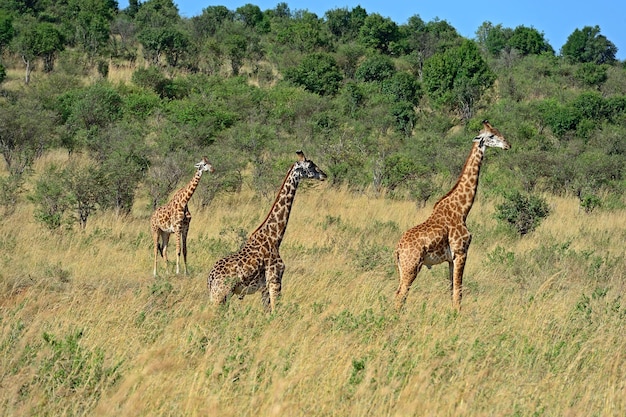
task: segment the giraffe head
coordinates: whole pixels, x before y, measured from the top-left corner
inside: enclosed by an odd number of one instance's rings
[[[473,140],[474,142],[478,142],[481,147],[497,147],[506,150],[510,149],[510,145],[500,132],[496,128],[492,127],[488,120],[483,120],[483,129],[479,133]]]
[[[200,174],[203,172],[207,171],[211,173],[213,173],[215,170],[208,160],[206,156],[201,160],[201,161],[195,164],[196,169],[197,169]]]
[[[293,174],[297,179],[315,179],[323,181],[328,177],[321,169],[320,170],[314,162],[306,158],[302,151],[297,151],[298,159],[294,165]]]

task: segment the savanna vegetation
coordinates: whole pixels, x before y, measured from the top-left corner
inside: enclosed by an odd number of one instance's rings
[[[250,3],[235,10],[210,5],[198,16],[182,18],[172,0],[131,1],[126,10],[111,0],[31,1],[0,0],[0,204],[2,231],[0,238],[0,404],[1,415],[357,415],[542,415],[621,416],[626,412],[625,267],[626,217],[626,70],[614,44],[595,25],[576,29],[563,45],[550,45],[538,28],[482,23],[473,39],[462,38],[446,20],[423,21],[417,14],[402,25],[360,7],[331,9],[321,16],[280,3],[266,11]],[[392,309],[397,280],[391,252],[403,231],[428,217],[433,203],[453,185],[483,119],[489,119],[513,146],[508,152],[488,149],[476,202],[467,222],[474,236],[465,273],[465,296],[460,314],[451,308],[444,265],[420,272],[402,312]],[[237,249],[262,220],[299,148],[329,175],[327,183],[301,186],[281,251],[287,265],[278,311],[268,315],[255,295],[217,309],[208,304],[205,279],[214,261]],[[206,154],[217,171],[203,177],[190,205],[193,216],[188,243],[190,275],[176,276],[171,266],[153,279],[149,215],[193,175],[193,164]]]

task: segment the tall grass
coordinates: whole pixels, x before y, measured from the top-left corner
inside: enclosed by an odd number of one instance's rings
[[[452,310],[445,264],[420,272],[403,310],[398,313],[392,307],[397,280],[391,254],[402,232],[430,215],[431,205],[418,210],[414,204],[340,190],[323,184],[299,190],[281,251],[287,266],[278,311],[267,315],[257,294],[216,309],[207,303],[206,277],[215,260],[234,250],[263,219],[272,201],[244,193],[219,196],[205,212],[190,204],[193,215],[189,239],[189,276],[173,274],[174,262],[153,279],[149,213],[140,202],[129,218],[101,212],[89,220],[86,231],[49,232],[33,221],[32,208],[25,202],[13,215],[2,220],[0,240],[0,408],[2,415],[237,416],[406,416],[410,415],[533,416],[620,416],[626,414],[626,268],[624,246],[626,239],[626,210],[581,212],[575,199],[547,197],[554,211],[535,232],[521,239],[496,222],[493,215],[496,202],[479,197],[468,219],[473,238],[465,275],[465,293],[460,314]]]

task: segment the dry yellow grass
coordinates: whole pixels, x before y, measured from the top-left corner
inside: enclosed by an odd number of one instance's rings
[[[620,416],[626,414],[625,264],[626,210],[583,214],[573,199],[548,197],[554,212],[535,233],[520,240],[502,229],[493,218],[495,203],[479,197],[468,219],[474,237],[465,274],[465,295],[460,315],[453,311],[447,288],[445,265],[422,271],[410,292],[405,309],[397,314],[392,307],[397,281],[390,252],[404,230],[429,216],[430,205],[417,211],[414,204],[333,189],[327,183],[299,190],[281,251],[286,264],[281,303],[275,314],[264,313],[258,294],[216,309],[207,304],[206,274],[217,259],[237,247],[240,228],[250,233],[263,219],[272,201],[244,193],[220,196],[203,212],[191,203],[193,218],[189,239],[189,277],[165,273],[153,279],[148,213],[140,203],[129,218],[101,212],[89,220],[86,232],[46,232],[33,220],[32,207],[24,203],[15,214],[2,220],[0,287],[0,407],[2,415],[199,416],[457,416],[545,415],[550,416]]]

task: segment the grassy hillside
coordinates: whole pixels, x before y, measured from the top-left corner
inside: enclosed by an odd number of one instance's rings
[[[189,276],[174,276],[172,262],[159,278],[152,278],[152,243],[149,234],[149,212],[140,200],[128,218],[100,212],[90,219],[86,230],[51,233],[33,221],[32,206],[24,201],[13,215],[1,219],[0,252],[0,415],[239,416],[341,416],[468,415],[620,416],[626,414],[626,280],[626,210],[583,212],[574,198],[547,197],[553,211],[535,233],[519,239],[493,218],[495,203],[480,192],[467,222],[474,236],[465,273],[463,308],[458,315],[451,307],[444,264],[421,272],[411,290],[404,310],[396,314],[392,303],[397,281],[391,254],[401,232],[428,217],[433,202],[418,210],[412,203],[338,190],[325,183],[299,189],[281,252],[286,265],[281,303],[275,314],[264,313],[258,293],[217,310],[207,303],[206,277],[214,261],[234,250],[263,219],[272,199],[260,199],[245,187],[241,193],[219,195],[204,212],[191,202],[193,217],[189,240]]]

